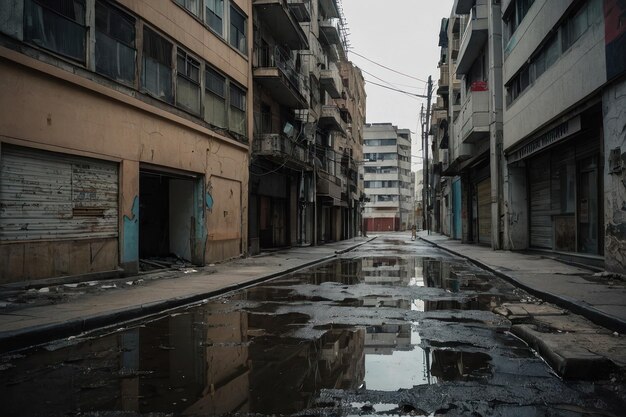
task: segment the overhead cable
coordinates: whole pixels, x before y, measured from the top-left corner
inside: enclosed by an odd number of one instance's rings
[[[372,63],[388,70],[404,76],[410,78],[423,82],[427,82],[428,81],[409,75],[404,73],[393,69],[386,66],[370,59],[356,52],[352,49],[350,49],[350,53],[351,53],[360,57]]]

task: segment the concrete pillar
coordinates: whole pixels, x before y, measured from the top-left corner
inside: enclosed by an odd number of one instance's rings
[[[525,164],[521,161],[513,165],[509,165],[505,167],[506,175],[504,185],[505,196],[504,209],[504,237],[503,248],[507,250],[519,250],[528,248],[529,237],[528,230],[529,221],[527,185]]]
[[[603,100],[604,162],[604,225],[605,229],[604,238],[604,249],[605,267],[607,271],[626,274],[626,79],[622,78],[622,80],[611,85],[604,91]]]
[[[503,204],[504,200],[503,191],[503,88],[502,65],[503,61],[502,44],[502,19],[500,3],[488,1],[488,66],[489,88],[490,94],[489,99],[490,121],[490,159],[491,193],[491,229],[492,249],[497,250],[502,249],[503,233]]]
[[[119,176],[120,174],[120,196],[119,200],[120,224],[119,231],[120,265],[126,273],[133,274],[138,272],[139,260],[139,162],[127,160],[123,160],[120,165]]]

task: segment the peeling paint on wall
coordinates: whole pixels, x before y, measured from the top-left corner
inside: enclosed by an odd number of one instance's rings
[[[131,210],[131,218],[124,214],[123,221],[123,229],[124,233],[123,240],[122,263],[130,262],[134,262],[138,260],[139,244],[139,196],[134,196],[133,203]]]

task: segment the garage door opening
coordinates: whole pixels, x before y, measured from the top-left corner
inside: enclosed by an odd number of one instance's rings
[[[148,170],[140,170],[139,241],[140,266],[142,270],[176,267],[191,265],[196,223],[194,209],[194,198],[196,179],[172,174]]]

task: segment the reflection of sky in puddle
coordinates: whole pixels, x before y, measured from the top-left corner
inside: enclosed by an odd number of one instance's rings
[[[365,371],[365,385],[367,389],[374,390],[394,391],[403,388],[410,388],[417,385],[430,384],[429,369],[429,362],[426,351],[419,347],[421,340],[418,332],[414,330],[415,326],[410,325],[410,340],[403,340],[400,334],[385,334],[393,346],[388,345],[385,347],[367,346],[368,342],[376,335],[367,335],[366,340]],[[411,310],[418,310],[420,306],[423,312],[423,301],[416,300],[412,303]],[[392,340],[393,336],[399,336]]]

